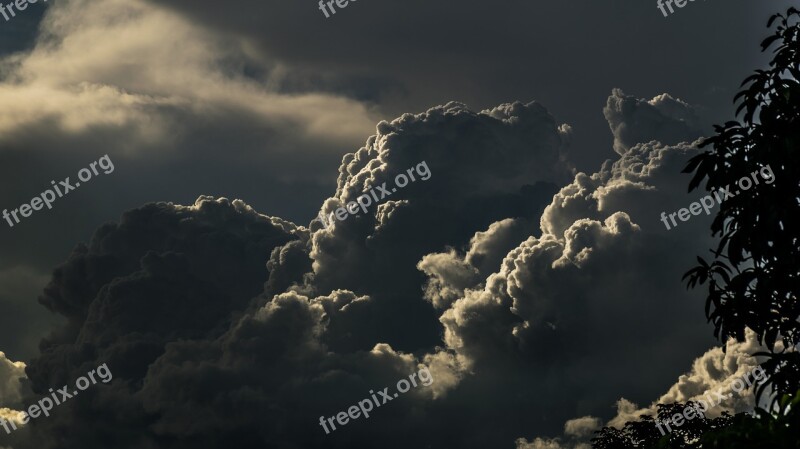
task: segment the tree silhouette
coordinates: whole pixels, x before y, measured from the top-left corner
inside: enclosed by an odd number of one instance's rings
[[[769,70],[759,70],[743,82],[744,89],[734,99],[739,102],[737,114],[743,113],[743,120],[715,127],[716,134],[702,142],[701,147],[714,147],[691,159],[684,172],[695,172],[688,189],[693,191],[705,178],[708,191],[732,191],[735,195],[723,202],[711,226],[712,234],[721,238],[710,264],[698,256],[699,265],[686,274],[689,285],[708,284],[706,316],[715,326],[715,336],[724,342],[731,337],[743,342],[746,328],[752,329],[769,352],[759,353],[768,359],[763,366],[770,380],[757,391],[759,398],[768,387],[772,390],[772,407],[785,394],[794,394],[800,387],[800,360],[795,348],[800,342],[800,303],[797,299],[800,283],[800,181],[798,160],[800,143],[800,11],[791,7],[786,15],[776,14],[769,19],[768,27],[778,24],[776,32],[761,43],[764,51],[777,43]]]
[[[703,435],[709,432],[728,427],[734,418],[729,413],[724,413],[719,417],[711,419],[701,415],[689,420],[684,421],[681,426],[670,425],[668,429],[662,422],[668,421],[677,414],[681,415],[686,408],[695,408],[697,403],[690,401],[686,403],[659,404],[656,418],[646,415],[642,416],[640,420],[627,422],[623,428],[605,427],[597,432],[597,436],[592,439],[593,447],[597,449],[667,448],[689,448],[700,447],[695,445]],[[659,428],[657,421],[661,423]]]
[[[773,34],[762,42],[762,52],[774,47],[772,60],[767,70],[758,70],[742,83],[743,90],[734,98],[741,121],[731,121],[715,128],[715,135],[703,141],[700,148],[710,148],[689,161],[684,172],[694,174],[688,190],[695,190],[705,180],[704,188],[724,200],[711,226],[712,235],[721,238],[710,262],[698,256],[698,265],[684,275],[690,288],[707,283],[706,316],[714,326],[714,335],[723,342],[731,338],[744,342],[746,329],[752,329],[768,351],[756,353],[766,359],[761,365],[768,377],[755,393],[760,400],[767,391],[768,410],[757,408],[753,414],[724,415],[715,419],[702,418],[689,421],[665,435],[658,431],[654,419],[650,415],[628,423],[621,429],[606,427],[597,432],[592,442],[594,448],[613,449],[642,448],[796,448],[800,448],[800,357],[796,349],[800,341],[800,303],[796,300],[800,275],[800,163],[800,24],[800,11],[790,7],[786,14],[776,14],[769,19],[767,28],[777,25]],[[658,404],[659,421],[684,408],[683,404]]]

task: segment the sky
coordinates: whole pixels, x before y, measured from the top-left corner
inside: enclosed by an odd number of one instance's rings
[[[688,176],[680,172],[714,124],[733,119],[733,98],[742,80],[769,59],[759,51],[768,16],[793,4],[787,1],[691,1],[665,18],[653,0],[547,2],[405,1],[354,0],[327,18],[314,1],[262,1],[51,0],[32,4],[0,25],[0,208],[14,212],[68,178],[77,187],[26,217],[0,220],[0,417],[8,417],[105,363],[114,376],[9,435],[0,428],[0,448],[29,448],[337,447],[583,449],[596,428],[645,413],[660,401],[683,401],[728,384],[752,366],[753,343],[716,342],[703,314],[703,291],[687,290],[680,277],[713,243],[705,213],[666,230],[660,214],[675,212],[703,196],[687,192]],[[434,379],[331,433],[318,422],[424,368]],[[336,212],[372,190],[370,204],[337,218]],[[752,407],[752,398],[741,396],[718,408],[739,411]],[[312,218],[334,215],[326,227]],[[398,176],[417,177],[400,186]]]

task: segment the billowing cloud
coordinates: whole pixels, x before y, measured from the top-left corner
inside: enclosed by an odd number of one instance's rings
[[[362,105],[338,97],[318,94],[283,95],[245,77],[236,67],[248,63],[246,49],[234,41],[206,32],[178,15],[131,0],[107,0],[100,2],[70,0],[53,6],[43,21],[43,37],[30,53],[22,53],[6,59],[5,70],[9,71],[7,82],[0,86],[0,96],[7,105],[0,117],[0,129],[6,141],[45,120],[59,131],[73,136],[91,129],[103,128],[130,133],[131,139],[123,142],[122,154],[164,148],[165,144],[175,145],[186,137],[174,130],[182,128],[181,120],[188,116],[227,126],[257,121],[290,128],[313,139],[339,139],[343,143],[369,129],[371,121]],[[123,61],[110,55],[125,55]]]
[[[571,177],[571,167],[564,157],[567,127],[558,125],[544,107],[536,103],[514,103],[475,113],[462,104],[450,103],[416,115],[406,114],[393,121],[378,123],[378,133],[356,152],[346,155],[340,168],[337,192],[323,204],[321,215],[328,216],[372,190],[380,196],[380,204],[373,204],[342,220],[334,219],[329,229],[314,221],[309,255],[313,261],[313,272],[306,276],[303,288],[311,294],[325,294],[336,289],[344,288],[372,296],[378,304],[373,319],[350,332],[364,331],[364,341],[383,341],[407,350],[429,349],[440,342],[440,330],[436,313],[422,297],[420,290],[424,280],[415,266],[425,256],[446,246],[459,247],[466,245],[477,230],[508,218],[534,223],[557,187]],[[491,228],[500,235],[496,238],[504,253],[525,237],[521,225],[506,221]],[[498,251],[492,252],[478,244],[471,260],[487,259],[479,266],[486,272],[486,264],[503,259]],[[406,176],[409,170],[429,173],[401,188],[395,183],[399,176]],[[415,329],[408,329],[403,323],[413,319],[419,323]],[[384,200],[380,187],[390,192]]]
[[[530,236],[509,252],[494,274],[482,278],[475,275],[478,269],[464,256],[453,251],[427,256],[418,267],[431,277],[425,295],[436,304],[450,304],[441,316],[446,346],[464,359],[469,374],[479,379],[503,379],[503,389],[469,390],[472,400],[490,410],[513,409],[513,414],[539,418],[531,426],[540,428],[538,435],[552,435],[568,420],[576,416],[607,416],[607,407],[625,390],[629,396],[652,399],[678,376],[695,355],[712,343],[703,317],[701,292],[686,291],[679,279],[692,262],[698,248],[711,246],[702,229],[710,219],[704,215],[668,231],[659,220],[662,211],[673,212],[696,199],[684,193],[686,180],[679,172],[696,150],[692,144],[667,145],[654,141],[629,147],[617,161],[606,163],[600,171],[590,175],[578,173],[572,182],[561,189],[541,216],[541,236]],[[502,422],[508,433],[531,434],[514,424],[510,413]],[[540,437],[527,444],[573,444]],[[637,355],[646,352],[660,359],[657,366]],[[629,129],[635,133],[648,130],[647,124],[632,123]],[[466,395],[469,376],[461,383]],[[471,288],[467,283],[476,278],[480,280]]]
[[[281,73],[272,78],[284,89],[331,91],[374,101],[392,114],[423,109],[455,99],[481,107],[515,99],[538,99],[581,132],[577,133],[573,151],[582,171],[591,171],[614,152],[604,144],[608,126],[596,109],[601,107],[610,86],[628,86],[640,96],[669,90],[691,104],[703,103],[706,121],[726,120],[730,113],[730,101],[745,76],[759,63],[758,44],[763,37],[763,25],[770,14],[792,5],[792,0],[768,2],[735,1],[723,9],[696,2],[666,19],[652,1],[610,5],[590,0],[566,2],[507,2],[495,7],[478,0],[409,0],[401,4],[355,1],[326,20],[316,1],[299,2],[230,0],[224,10],[214,0],[147,0],[152,3],[169,8],[213,30],[219,30],[247,41],[262,60],[280,64]],[[707,31],[709,22],[730,24]]]
[[[570,420],[565,423],[563,436],[547,441],[560,444],[564,440],[574,442],[577,449],[586,444],[603,425],[622,429],[627,422],[638,421],[644,416],[657,416],[658,404],[686,403],[690,401],[701,402],[705,410],[704,415],[709,418],[715,418],[726,412],[733,414],[751,411],[755,408],[755,388],[764,378],[764,371],[759,371],[757,358],[752,355],[765,349],[758,342],[754,332],[747,330],[745,342],[727,341],[724,351],[722,347],[714,347],[695,359],[689,371],[680,375],[672,386],[646,407],[640,407],[635,403],[622,397],[616,401],[616,415],[604,424],[598,417],[587,416]]]
[[[402,5],[359,2],[326,23],[313,3],[230,2],[222,15],[218,1],[61,0],[51,3],[33,47],[0,61],[0,177],[18,180],[0,194],[3,207],[13,208],[107,152],[118,170],[0,236],[4,278],[21,273],[34,285],[63,255],[39,301],[66,321],[42,341],[40,355],[26,366],[34,393],[8,396],[26,402],[107,362],[115,381],[99,385],[0,443],[19,449],[286,447],[366,448],[463,447],[575,448],[616,399],[632,413],[663,391],[710,342],[698,292],[685,293],[679,280],[699,248],[707,247],[704,216],[666,232],[657,217],[690,203],[679,169],[696,150],[691,142],[699,135],[693,102],[711,90],[727,102],[745,58],[733,44],[714,62],[725,76],[660,70],[651,87],[691,78],[690,94],[641,100],[614,90],[605,110],[616,149],[601,144],[602,116],[584,105],[601,100],[620,73],[638,78],[646,63],[631,71],[630,53],[647,53],[651,67],[675,58],[695,62],[728,38],[751,39],[741,29],[709,38],[695,54],[683,51],[695,38],[628,40],[630,17],[601,3],[581,1],[578,15],[562,3],[525,3],[519,8],[486,8],[486,2],[413,2]],[[327,436],[317,423],[424,367],[435,379]],[[667,393],[670,398],[688,397],[736,371],[716,353]],[[329,228],[295,226],[317,210],[329,215],[386,183],[392,194]],[[450,98],[464,99],[481,108],[512,98],[538,98],[568,121],[581,117],[579,139],[538,102],[511,102],[476,112]],[[591,37],[602,23],[611,39],[582,39],[575,49],[554,17],[568,17]],[[432,175],[393,191],[396,178],[423,165]],[[663,33],[656,10],[642,29]],[[20,304],[31,299],[27,288],[2,301]],[[750,9],[732,5],[725,14],[750,19]],[[380,122],[386,111],[425,110]],[[487,22],[504,24],[501,31],[475,33]],[[718,11],[697,9],[698,22]],[[25,330],[28,342],[40,326]],[[597,170],[596,161],[615,157]],[[92,235],[89,243],[66,246]],[[611,43],[626,43],[611,53]]]
[[[582,438],[592,435],[592,433],[600,428],[601,422],[598,418],[592,417],[584,417],[582,418],[577,418],[566,422],[564,428],[564,433],[567,435]]]
[[[691,106],[686,103],[667,94],[659,95],[648,101],[642,100],[630,95],[626,95],[619,89],[615,89],[609,98],[604,109],[604,114],[614,136],[614,150],[622,155],[634,145],[652,140],[656,140],[664,144],[674,144],[686,141],[690,142],[701,136],[699,119]]]
[[[679,169],[697,149],[691,145],[637,144],[593,174],[575,173],[563,154],[569,133],[540,104],[508,104],[476,113],[455,102],[381,124],[362,148],[343,157],[336,192],[321,205],[324,216],[380,187],[392,193],[326,227],[315,221],[307,228],[259,214],[244,202],[202,197],[189,207],[158,202],[125,213],[120,223],[104,225],[58,269],[40,301],[69,320],[68,324],[44,341],[42,355],[27,368],[36,393],[67,382],[100,363],[108,363],[116,379],[69,404],[50,419],[33,423],[37,434],[15,448],[88,447],[102,443],[120,447],[276,447],[373,447],[376,432],[395,435],[386,448],[516,445],[522,448],[580,448],[599,420],[610,419],[608,406],[621,396],[643,403],[663,391],[712,340],[702,317],[702,301],[697,292],[686,293],[680,279],[698,248],[709,243],[699,230],[709,222],[704,215],[667,232],[659,220],[660,211],[685,207],[691,200]],[[424,367],[435,381],[388,403],[367,419],[355,420],[327,435],[318,423]],[[90,418],[103,432],[68,432]],[[397,178],[411,169],[418,179],[394,190]],[[49,436],[69,433],[70,441],[56,443]],[[653,353],[659,364],[640,356]]]
[[[254,60],[245,42],[209,30],[178,14],[137,0],[69,0],[48,3],[38,37],[29,49],[0,59],[0,103],[0,177],[13,180],[0,193],[0,209],[13,210],[51,186],[51,180],[75,179],[77,171],[106,153],[116,165],[115,173],[102,177],[57,201],[52,210],[40,210],[11,229],[3,220],[0,243],[4,250],[0,258],[1,303],[5,306],[3,333],[14,331],[19,342],[3,349],[10,353],[32,356],[50,318],[30,311],[53,266],[60,264],[75,242],[89,237],[98,224],[118,218],[122,212],[150,201],[170,201],[190,205],[200,194],[235,197],[294,218],[306,218],[335,182],[335,167],[347,149],[357,146],[373,129],[379,117],[365,104],[339,95],[317,92],[281,92],[266,79],[249,75],[273,71]],[[5,320],[13,314],[31,325],[20,327],[21,319],[5,327]],[[17,289],[18,275],[31,279],[27,289]],[[27,9],[26,14],[42,6],[42,2]]]
[[[464,376],[463,359],[457,354],[433,351],[442,342],[436,335],[436,313],[424,299],[416,263],[447,239],[457,248],[468,242],[476,223],[489,223],[509,217],[534,223],[556,184],[570,177],[570,168],[562,157],[565,133],[541,105],[516,103],[476,113],[457,103],[378,125],[378,133],[360,150],[344,159],[337,193],[324,205],[346,204],[367,190],[425,163],[429,177],[419,167],[418,180],[392,194],[403,208],[389,214],[384,203],[325,229],[315,222],[311,231],[276,218],[261,216],[243,202],[201,197],[191,208],[161,203],[126,212],[119,223],[100,227],[88,245],[78,246],[67,262],[56,271],[41,300],[50,309],[68,317],[69,323],[45,341],[42,355],[27,369],[37,394],[69,381],[94,364],[109,363],[116,381],[94,391],[93,408],[115,403],[116,411],[103,414],[109,433],[75,436],[74,445],[89,445],[112,438],[122,447],[127,444],[164,446],[168,441],[191,441],[197,446],[216,447],[224,441],[238,441],[240,447],[263,444],[264,440],[304,441],[307,446],[356,447],[372,444],[368,433],[338,433],[342,439],[326,436],[316,423],[319,416],[336,413],[370,391],[392,383],[425,366],[435,380],[428,388],[416,390],[371,419],[369,424],[388,428],[429,427],[401,444],[422,443],[436,433],[429,426],[428,404],[445,401]],[[490,228],[492,233],[473,236],[473,261],[485,265],[524,235],[518,224],[503,222]],[[38,434],[28,443],[47,448],[54,444],[45,437],[79,423],[87,405],[80,397],[56,418],[34,423]],[[401,322],[427,316],[434,332],[404,327]],[[394,311],[409,308],[395,326],[385,326]],[[133,444],[126,438],[146,422],[150,431],[139,433]],[[451,210],[445,215],[439,205],[444,198],[451,198]],[[434,216],[443,228],[433,233],[427,229]],[[483,204],[493,204],[491,213],[473,213]],[[429,349],[414,355],[403,347]],[[110,425],[124,414],[126,425]],[[383,281],[371,284],[370,272]],[[377,261],[359,260],[358,253]],[[415,283],[403,287],[404,277]],[[396,246],[405,239],[416,243]]]
[[[6,407],[18,405],[22,397],[23,387],[19,380],[25,378],[25,363],[21,362],[16,362],[9,360],[3,352],[0,352],[0,407]]]
[[[690,371],[681,375],[673,385],[647,407],[641,409],[633,403],[623,398],[618,401],[617,415],[609,421],[608,425],[620,428],[627,422],[636,420],[643,415],[656,416],[657,404],[685,403],[689,401],[702,401],[709,406],[704,415],[711,418],[719,416],[725,411],[732,414],[753,410],[755,405],[754,389],[751,385],[758,384],[764,376],[757,371],[758,361],[752,354],[764,350],[758,342],[754,333],[748,329],[745,342],[728,341],[724,352],[722,347],[712,348],[694,361]],[[717,393],[725,396],[723,400]]]
[[[26,365],[22,362],[9,360],[4,352],[0,352],[0,419],[10,422],[6,425],[10,432],[15,432],[15,434],[10,434],[2,427],[0,427],[0,448],[6,449],[12,449],[11,447],[6,448],[4,444],[13,444],[21,436],[26,437],[28,434],[24,431],[25,426],[22,422],[23,416],[21,410],[23,407],[23,398],[29,393],[27,384],[22,383],[26,378],[25,369]],[[15,431],[13,426],[16,426],[19,430]]]

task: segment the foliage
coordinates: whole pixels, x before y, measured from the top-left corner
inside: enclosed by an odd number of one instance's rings
[[[800,285],[800,154],[800,28],[800,11],[791,7],[786,15],[776,14],[769,19],[768,27],[778,24],[774,34],[762,42],[763,51],[776,45],[768,70],[758,70],[742,83],[743,89],[734,99],[739,103],[737,114],[743,113],[742,122],[734,121],[715,127],[715,135],[705,140],[701,146],[713,148],[691,159],[684,172],[695,172],[688,189],[697,188],[704,179],[708,191],[729,190],[735,193],[739,179],[748,178],[756,185],[724,201],[711,226],[712,234],[721,238],[711,263],[698,256],[698,265],[686,274],[689,286],[708,284],[706,315],[715,327],[715,336],[724,342],[731,337],[743,342],[746,328],[752,329],[769,352],[760,354],[769,359],[763,366],[770,380],[758,392],[759,397],[769,387],[774,392],[773,405],[781,395],[794,393],[800,386],[798,353],[792,351],[800,342],[800,304],[797,297]],[[773,174],[772,182],[767,183],[762,176],[750,176],[753,172]]]
[[[706,151],[690,160],[683,172],[694,173],[688,189],[693,191],[705,180],[705,189],[714,192],[730,191],[733,195],[723,202],[711,226],[712,234],[721,238],[710,262],[698,256],[698,265],[685,274],[689,287],[707,284],[706,316],[713,323],[715,336],[723,342],[731,338],[744,342],[746,329],[752,329],[768,351],[754,354],[765,358],[761,366],[767,374],[767,381],[755,392],[758,399],[769,390],[768,410],[757,408],[752,414],[724,415],[714,419],[702,418],[691,419],[664,436],[650,415],[627,423],[623,428],[603,427],[592,440],[593,447],[599,449],[671,449],[675,448],[732,449],[800,449],[800,356],[796,350],[800,341],[800,304],[797,299],[800,270],[800,128],[800,11],[791,7],[785,15],[777,14],[769,18],[768,27],[776,26],[774,34],[763,41],[762,51],[775,47],[768,70],[758,70],[742,83],[743,90],[733,98],[742,121],[731,121],[715,128],[715,134],[700,144]],[[683,410],[684,404],[658,404],[657,420],[661,421]],[[752,179],[752,188],[744,188],[743,177]],[[771,182],[764,181],[767,173],[772,173]]]

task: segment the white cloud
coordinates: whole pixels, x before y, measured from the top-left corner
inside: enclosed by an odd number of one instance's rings
[[[5,105],[0,114],[0,143],[12,141],[45,119],[66,135],[89,132],[103,126],[114,131],[131,157],[144,150],[159,151],[179,145],[193,127],[187,127],[187,120],[199,126],[219,126],[222,132],[236,132],[237,121],[258,121],[275,128],[293,132],[312,140],[328,140],[349,146],[372,128],[376,118],[361,103],[332,95],[310,93],[290,95],[271,91],[266,84],[244,76],[244,67],[250,63],[245,42],[221,36],[191,23],[187,18],[159,7],[133,0],[65,0],[51,5],[43,22],[40,37],[32,50],[6,58],[0,67],[7,77],[6,83],[0,84],[0,100]]]
[[[26,377],[25,372],[26,363],[20,362],[16,362],[9,360],[3,352],[0,352],[0,406],[18,405],[22,398],[22,386],[19,380]]]

